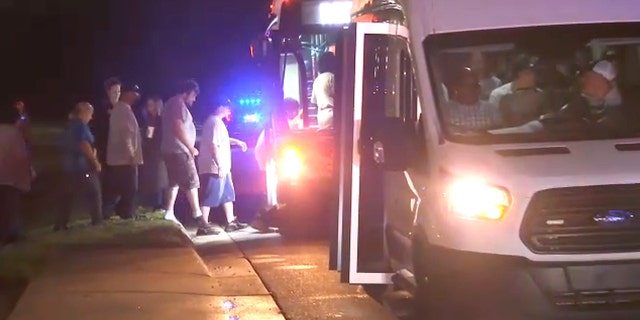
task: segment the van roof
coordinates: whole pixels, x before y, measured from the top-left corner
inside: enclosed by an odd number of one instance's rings
[[[478,30],[550,25],[617,22],[635,22],[640,21],[640,1],[634,0],[480,0],[403,0],[405,11],[414,35],[420,35],[423,39],[430,34]]]

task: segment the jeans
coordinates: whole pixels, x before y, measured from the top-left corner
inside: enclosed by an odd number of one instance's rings
[[[60,205],[55,225],[58,228],[63,228],[67,226],[72,212],[73,204],[80,200],[86,200],[88,207],[92,223],[95,224],[102,222],[102,194],[99,176],[97,173],[69,173],[65,175],[63,183],[60,188],[60,193],[59,197]]]
[[[11,186],[4,185],[0,185],[0,245],[3,244],[15,241],[20,237],[20,229],[19,220],[22,198],[22,192],[18,189]]]
[[[105,193],[106,197],[103,203],[103,213],[106,218],[110,217],[114,211],[119,216],[123,219],[131,219],[135,217],[137,208],[138,178],[138,166],[132,166],[127,165],[123,166],[110,166],[106,184],[108,189]]]

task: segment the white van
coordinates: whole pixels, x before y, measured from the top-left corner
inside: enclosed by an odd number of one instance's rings
[[[295,57],[296,70],[288,73],[286,63],[273,69],[274,89],[296,93],[302,106],[309,105],[307,73],[313,74],[313,56],[330,43],[341,63],[336,76],[334,122],[335,157],[332,166],[338,195],[335,218],[330,267],[341,272],[341,281],[354,284],[394,284],[414,289],[420,310],[419,319],[550,319],[640,319],[640,68],[640,2],[633,0],[542,0],[530,1],[486,0],[288,0],[272,6],[278,10],[288,6],[293,18],[286,18],[281,9],[274,21],[275,54]],[[305,210],[297,210],[284,217],[291,221],[308,220]],[[350,24],[344,11],[349,8],[352,1],[356,22]],[[296,184],[292,190],[303,191],[316,183]],[[286,168],[289,162],[274,157],[271,162]],[[320,150],[311,147],[304,156],[317,156]],[[280,77],[289,74],[299,74],[292,82]],[[281,87],[288,82],[295,84],[293,91]],[[311,192],[326,204],[332,201]],[[329,174],[329,168],[311,172]]]
[[[640,319],[640,199],[640,2],[632,0],[547,0],[525,1],[491,0],[407,0],[403,2],[407,26],[389,23],[355,23],[348,27],[337,52],[343,59],[338,135],[340,196],[332,267],[341,271],[344,283],[392,283],[414,286],[424,315],[440,320],[459,315],[474,319]],[[534,114],[515,122],[506,121],[505,112],[521,112],[523,103],[492,105],[478,101],[484,83],[494,83],[493,91],[514,101],[535,102]],[[583,95],[606,90],[607,99]],[[536,86],[524,86],[523,71]],[[613,90],[621,94],[609,103]]]

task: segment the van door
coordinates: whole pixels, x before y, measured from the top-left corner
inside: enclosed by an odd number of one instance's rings
[[[385,208],[385,186],[390,176],[395,174],[404,177],[402,171],[393,173],[383,169],[380,152],[379,137],[387,135],[393,128],[386,119],[399,117],[400,106],[404,98],[398,88],[402,80],[400,76],[401,62],[400,55],[407,47],[407,29],[399,25],[382,23],[357,23],[350,26],[337,49],[338,57],[342,63],[342,69],[336,80],[336,94],[339,99],[334,113],[337,138],[337,171],[339,190],[335,237],[332,249],[332,263],[341,271],[341,281],[356,284],[379,284],[390,283],[391,273],[385,253],[385,233],[386,217]]]

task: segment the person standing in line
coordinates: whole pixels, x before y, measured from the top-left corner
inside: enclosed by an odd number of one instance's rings
[[[102,102],[94,111],[94,119],[90,124],[91,131],[94,135],[95,139],[95,146],[97,153],[98,159],[103,166],[100,176],[102,197],[103,201],[108,198],[107,192],[112,188],[108,184],[111,179],[109,179],[110,169],[106,160],[109,131],[109,121],[111,111],[120,98],[122,84],[120,80],[114,76],[104,81],[103,87],[104,89],[104,97]],[[103,214],[110,214],[108,213],[103,211]],[[110,218],[106,216],[103,218]]]
[[[200,90],[198,84],[193,80],[188,80],[180,83],[176,91],[177,94],[168,100],[161,115],[163,129],[162,134],[161,150],[167,170],[169,185],[166,197],[167,198],[165,219],[179,223],[174,211],[175,203],[179,189],[186,193],[192,216],[196,220],[198,227],[198,235],[215,234],[215,231],[204,218],[199,206],[198,190],[200,186],[195,160],[199,153],[195,147],[196,137],[196,130],[192,115],[189,109],[195,102]]]
[[[144,163],[141,167],[140,176],[140,184],[141,204],[155,210],[163,209],[163,192],[166,188],[168,183],[166,169],[162,159],[161,148],[161,137],[162,133],[161,120],[161,113],[163,102],[161,98],[157,96],[151,96],[146,101],[142,114],[142,135],[143,133],[142,146]]]
[[[106,161],[106,154],[109,132],[109,118],[111,111],[120,98],[121,94],[121,88],[122,84],[118,78],[113,77],[108,79],[104,83],[104,90],[106,97],[101,105],[95,110],[94,117],[94,121],[91,122],[91,130],[94,134],[96,139],[95,144],[100,162],[104,164]]]
[[[0,111],[0,246],[20,240],[21,235],[20,224],[20,213],[22,201],[22,195],[30,190],[32,181],[31,170],[31,160],[28,152],[26,143],[19,128],[15,124],[17,113],[13,108],[2,108]]]
[[[80,102],[75,106],[70,119],[63,134],[63,146],[64,154],[63,159],[64,179],[60,186],[59,208],[53,231],[59,231],[68,229],[68,223],[71,215],[72,205],[81,196],[87,197],[92,226],[103,223],[101,190],[99,174],[103,168],[97,157],[96,151],[94,147],[95,139],[89,128],[88,123],[92,120],[94,109],[89,102]]]
[[[135,217],[137,206],[138,178],[138,166],[143,164],[142,143],[139,125],[132,108],[140,98],[139,88],[136,84],[123,87],[120,100],[112,109],[109,121],[109,133],[107,147],[107,163],[110,167],[107,183],[109,190],[105,192],[106,196],[104,200],[103,213],[108,219],[114,210],[123,219],[131,219]]]
[[[241,147],[244,153],[247,149],[247,144],[240,140],[229,137],[229,133],[223,120],[231,114],[229,101],[220,101],[216,105],[212,114],[206,121],[203,130],[201,144],[201,151],[198,161],[198,166],[200,174],[200,180],[202,184],[200,191],[201,210],[207,222],[211,208],[222,206],[227,220],[226,232],[230,232],[245,228],[249,225],[239,222],[234,214],[235,191],[231,175],[231,145],[236,145]]]

